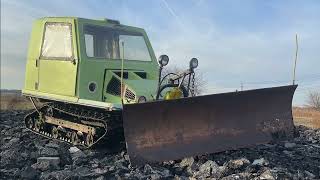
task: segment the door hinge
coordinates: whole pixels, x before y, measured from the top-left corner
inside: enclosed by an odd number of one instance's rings
[[[38,67],[39,63],[39,59],[36,59],[36,67]]]

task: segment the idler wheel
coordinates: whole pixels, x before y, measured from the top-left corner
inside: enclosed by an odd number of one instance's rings
[[[50,117],[53,117],[53,108],[52,107],[48,107],[46,111],[46,115]]]
[[[26,124],[27,128],[32,129],[34,126],[34,122],[32,118],[28,118],[26,122]]]
[[[94,142],[92,133],[88,133],[86,137],[86,145],[90,147],[91,146],[92,146]]]
[[[59,135],[59,132],[57,127],[53,127],[51,133],[53,138],[57,139]]]
[[[74,132],[72,132],[71,137],[71,141],[73,145],[77,145],[79,143],[79,139],[77,134],[74,130]]]

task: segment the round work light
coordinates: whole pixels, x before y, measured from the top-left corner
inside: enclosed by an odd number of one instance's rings
[[[190,69],[194,69],[198,67],[198,59],[196,58],[192,58],[190,61]]]
[[[161,55],[158,60],[159,63],[162,67],[167,65],[169,61],[169,57],[166,55]]]

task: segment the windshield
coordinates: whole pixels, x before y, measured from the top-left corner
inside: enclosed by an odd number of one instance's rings
[[[143,36],[141,33],[133,32],[129,32],[113,29],[101,27],[93,26],[86,26],[84,30],[86,53],[88,57],[92,57],[110,59],[122,59],[122,42],[124,42],[124,59],[128,60],[151,61],[150,55],[145,41]]]

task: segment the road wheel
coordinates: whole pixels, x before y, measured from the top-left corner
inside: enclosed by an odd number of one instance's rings
[[[92,146],[94,142],[92,133],[88,133],[86,137],[86,145],[90,147],[91,146]]]
[[[56,139],[59,137],[59,132],[57,127],[53,127],[51,133],[52,137]]]
[[[71,137],[71,141],[73,145],[77,145],[79,143],[79,139],[77,134],[74,130],[74,132],[72,132]]]

